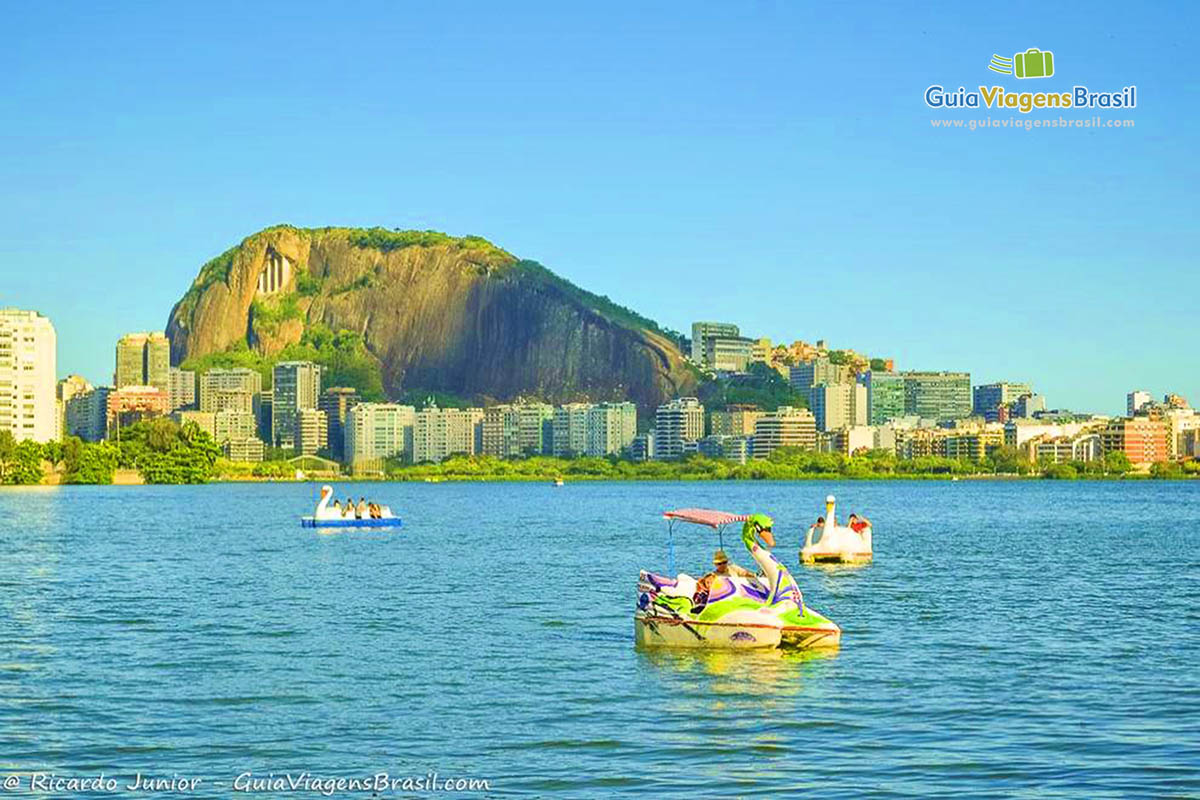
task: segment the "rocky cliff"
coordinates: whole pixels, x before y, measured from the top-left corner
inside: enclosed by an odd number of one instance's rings
[[[672,341],[650,321],[567,282],[534,262],[522,261],[479,237],[453,238],[440,233],[333,228],[304,229],[282,226],[263,230],[204,265],[190,289],[172,310],[167,327],[174,363],[228,349],[243,342],[268,357],[300,339],[307,327],[320,322],[335,331],[345,329],[361,334],[368,352],[378,361],[386,391],[394,397],[409,389],[436,390],[484,400],[504,401],[522,396],[550,401],[631,399],[644,409],[695,388],[695,379]]]

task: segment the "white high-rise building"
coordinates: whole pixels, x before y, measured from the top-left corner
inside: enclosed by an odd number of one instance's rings
[[[637,420],[636,405],[630,402],[621,403],[604,403],[592,406],[587,413],[587,442],[586,453],[590,456],[602,456],[619,454],[631,445],[637,433]]]
[[[780,407],[774,412],[766,415],[757,420],[752,445],[753,458],[760,459],[769,457],[772,452],[782,447],[794,447],[806,450],[815,450],[817,436],[815,418],[809,410],[789,407]]]
[[[235,410],[224,410],[212,414],[213,420],[213,437],[219,445],[232,440],[242,441],[251,438],[256,438],[257,430],[257,419],[254,414]]]
[[[552,425],[552,451],[556,457],[571,457],[586,454],[588,446],[588,414],[593,405],[586,403],[569,403],[556,407],[553,412]]]
[[[58,405],[56,401],[56,333],[49,320],[36,312],[10,308],[0,310],[0,430],[9,430],[17,441],[30,440],[45,442],[54,440],[58,434],[59,422]]]
[[[810,406],[816,421],[817,429],[824,432],[832,431],[847,427],[866,426],[868,419],[867,387],[859,383],[835,383],[831,384],[819,384],[811,388],[809,395]]]
[[[1127,416],[1132,417],[1145,405],[1151,401],[1152,397],[1149,392],[1141,390],[1136,390],[1127,394]]]
[[[216,412],[230,408],[242,411],[258,412],[258,398],[262,391],[262,377],[256,370],[245,368],[224,369],[216,368],[203,373],[199,379],[199,410],[211,412]]]
[[[326,413],[315,408],[301,408],[296,413],[296,450],[299,455],[314,455],[328,446],[327,436],[328,432],[327,418]]]
[[[413,459],[413,453],[416,412],[413,406],[379,403],[359,403],[348,410],[344,430],[344,446],[345,458],[355,472],[370,471],[382,471],[386,458],[400,458],[410,463]]]
[[[504,458],[516,458],[522,455],[520,423],[520,411],[518,406],[503,404],[485,408],[482,432],[482,454]]]
[[[169,407],[171,411],[182,410],[191,410],[196,408],[196,396],[197,378],[195,372],[174,367],[170,367],[168,371],[168,381]]]
[[[553,434],[553,422],[554,410],[552,406],[544,403],[530,403],[519,405],[519,434],[522,453],[534,455],[550,453]]]
[[[413,459],[415,463],[430,462],[436,463],[456,454],[473,455],[479,450],[484,412],[481,408],[461,409],[442,409],[432,405],[416,413],[413,438]]]
[[[705,424],[705,409],[696,397],[686,397],[673,400],[657,408],[655,418],[655,435],[654,444],[655,458],[665,460],[680,458],[688,449],[686,442],[693,445],[704,436]]]
[[[712,322],[701,321],[692,323],[691,360],[698,365],[707,365],[706,357],[707,353],[707,339],[714,338],[731,338],[736,339],[740,338],[740,331],[738,326],[732,323]]]

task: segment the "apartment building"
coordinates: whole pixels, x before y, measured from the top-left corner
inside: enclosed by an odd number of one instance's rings
[[[807,450],[815,450],[817,442],[816,419],[809,410],[790,407],[781,407],[774,412],[765,415],[756,422],[755,433],[752,442],[752,454],[755,459],[766,458],[779,447],[795,447]]]
[[[357,403],[349,409],[344,427],[345,440],[344,447],[345,458],[354,472],[382,472],[387,459],[397,458],[407,462],[413,462],[417,411],[412,406],[382,403]]]
[[[55,440],[60,434],[59,414],[56,399],[56,332],[49,319],[34,311],[6,308],[0,310],[0,429],[10,432],[16,441],[31,440],[44,443]]]
[[[299,438],[300,411],[317,409],[321,387],[321,366],[310,362],[292,361],[276,364],[273,371],[272,436],[275,447],[301,449]],[[318,437],[309,436],[309,447],[317,439],[327,440],[327,430]],[[310,421],[316,418],[309,414]]]
[[[688,442],[694,443],[704,436],[705,420],[705,411],[698,399],[693,397],[675,399],[658,407],[655,416],[655,431],[654,450],[656,459],[665,460],[678,459],[688,451]]]
[[[168,403],[170,388],[170,343],[166,336],[159,332],[128,333],[119,339],[116,346],[114,380],[114,387],[119,390],[129,386],[152,386],[168,393]]]

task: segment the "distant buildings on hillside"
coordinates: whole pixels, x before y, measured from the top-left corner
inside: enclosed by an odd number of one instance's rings
[[[638,408],[630,402],[516,402],[466,409],[364,402],[352,387],[323,386],[324,369],[309,361],[289,361],[274,365],[265,390],[263,374],[250,368],[212,368],[199,373],[170,366],[170,343],[161,332],[142,332],[123,335],[116,344],[112,386],[94,386],[77,374],[56,381],[56,338],[51,321],[33,311],[4,309],[0,311],[0,427],[19,440],[49,441],[75,435],[87,441],[120,438],[122,429],[139,421],[168,415],[208,432],[231,460],[254,461],[287,453],[329,456],[361,474],[382,473],[389,461],[436,462],[457,454],[520,458],[540,455],[676,459],[700,455],[743,462],[789,448],[847,454],[880,449],[905,459],[932,456],[978,460],[1002,447],[1041,462],[1091,461],[1121,452],[1137,465],[1200,457],[1200,416],[1176,393],[1158,400],[1142,389],[1127,394],[1126,416],[1114,419],[1047,409],[1046,399],[1027,382],[1006,381],[972,386],[969,372],[895,370],[893,361],[829,348],[824,341],[773,346],[769,339],[746,337],[731,323],[696,322],[688,350],[697,367],[717,375],[741,373],[760,363],[776,370],[809,405],[771,410],[740,403],[708,411],[697,397],[679,397],[662,404],[639,426]],[[288,265],[276,259],[260,280],[268,292]]]

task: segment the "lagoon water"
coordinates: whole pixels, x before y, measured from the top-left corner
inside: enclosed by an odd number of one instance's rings
[[[310,484],[60,488],[0,491],[0,776],[41,770],[77,776],[146,774],[203,778],[198,796],[227,796],[238,773],[466,777],[490,780],[491,791],[448,796],[600,797],[624,794],[664,797],[1197,797],[1200,786],[1200,483],[937,482],[833,483],[364,484],[339,486],[338,496],[368,494],[390,504],[406,518],[401,532],[319,533],[298,527],[316,497]],[[792,567],[808,602],[844,626],[843,646],[828,654],[643,652],[633,648],[634,585],[639,567],[665,569],[664,508],[689,505],[775,515],[778,553]],[[799,568],[796,541],[829,491],[839,498],[839,515],[863,511],[875,522],[876,562],[861,568]],[[679,567],[697,572],[710,559],[716,536],[696,527],[676,534]],[[725,547],[743,565],[751,563],[734,534]]]

